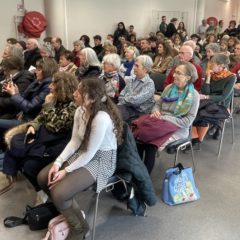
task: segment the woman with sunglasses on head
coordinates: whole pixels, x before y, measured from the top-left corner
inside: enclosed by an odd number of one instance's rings
[[[50,194],[51,198],[58,209],[66,218],[70,227],[70,235],[67,239],[76,240],[82,240],[89,230],[89,226],[84,218],[78,205],[73,199],[75,195],[81,192],[95,183],[97,184],[97,192],[100,192],[106,185],[109,178],[114,174],[116,166],[116,157],[117,143],[121,143],[122,139],[123,123],[121,119],[120,114],[116,106],[106,94],[105,85],[103,81],[97,78],[87,78],[82,80],[74,94],[75,101],[78,106],[74,119],[74,123],[71,140],[63,151],[53,164],[51,164],[42,170],[38,176],[38,183],[46,193]]]

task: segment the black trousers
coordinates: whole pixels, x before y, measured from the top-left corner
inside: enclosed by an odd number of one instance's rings
[[[155,156],[157,151],[157,147],[156,146],[151,144],[147,144],[137,143],[137,146],[139,154],[141,158],[144,162],[145,165],[147,169],[149,174],[151,174],[153,168],[155,163]]]

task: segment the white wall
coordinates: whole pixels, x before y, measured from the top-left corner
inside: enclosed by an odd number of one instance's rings
[[[0,7],[1,5],[0,12],[1,31],[0,38],[0,51],[3,49],[6,43],[6,39],[10,37],[16,38],[16,34],[14,20],[14,16],[17,15],[22,15],[20,14],[22,13],[17,11],[17,5],[22,3],[22,1],[20,0],[7,0],[9,1],[4,0],[0,0]],[[44,7],[43,0],[26,0],[24,1],[25,5],[25,8],[29,11],[34,11],[32,10],[38,11],[44,14]]]
[[[236,20],[238,24],[239,19],[238,12],[239,4],[239,0],[210,0],[212,1],[207,1],[205,7],[205,16],[206,18],[211,17],[215,17],[219,20],[223,19],[224,21],[224,29],[228,27],[228,24],[230,20]]]
[[[135,0],[100,0],[90,0],[86,1],[80,0],[67,1],[67,21],[69,36],[69,47],[72,47],[71,43],[83,34],[88,34],[91,38],[91,42],[93,43],[92,36],[99,33],[104,39],[109,33],[113,33],[119,21],[123,21],[126,26],[133,24],[139,36],[146,36],[151,30],[152,10],[167,11],[181,11],[189,13],[189,23],[193,23],[194,11],[193,12],[195,0],[183,0],[179,1],[175,0]]]

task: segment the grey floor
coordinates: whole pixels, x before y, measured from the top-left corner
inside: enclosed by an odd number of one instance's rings
[[[201,152],[195,152],[195,156],[197,165],[197,171],[195,175],[195,179],[201,195],[201,199],[195,202],[177,206],[168,206],[162,202],[160,197],[163,176],[165,169],[171,166],[173,162],[173,155],[162,153],[156,163],[152,176],[153,182],[158,199],[157,205],[147,209],[147,217],[135,217],[126,209],[126,205],[112,198],[111,193],[104,193],[101,197],[97,222],[96,233],[96,240],[145,240],[147,239],[156,240],[239,240],[240,238],[240,196],[239,191],[240,187],[240,140],[240,115],[235,115],[235,144],[231,145],[231,129],[229,123],[226,127],[221,157],[217,160],[217,141],[208,139],[203,143]],[[34,232],[29,230],[27,226],[22,226],[11,229],[5,229],[1,221],[6,217],[12,215],[21,216],[26,204],[33,204],[35,197],[34,192],[25,180],[22,178],[14,189],[0,197],[0,240],[34,240],[41,239],[44,235],[46,231],[40,231]],[[83,196],[79,196],[79,202],[87,212],[93,196],[91,192],[85,192]],[[185,166],[190,165],[190,155],[186,154],[180,156]]]

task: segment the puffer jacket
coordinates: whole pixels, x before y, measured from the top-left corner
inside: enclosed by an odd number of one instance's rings
[[[16,114],[20,111],[18,109],[14,104],[12,100],[10,95],[1,91],[0,92],[0,118],[3,119],[10,119],[15,118]],[[30,72],[25,70],[21,70],[17,75],[12,78],[13,83],[17,85],[18,89],[20,94],[24,94],[23,93],[26,89],[34,80],[34,75]]]

